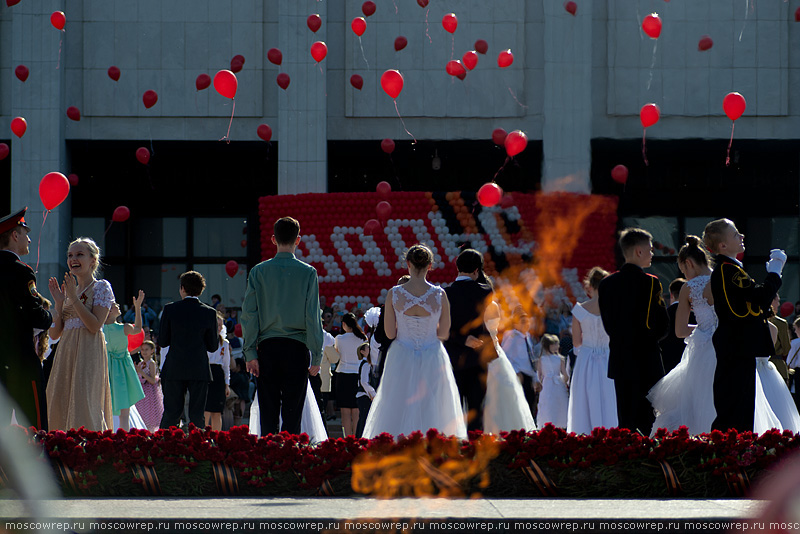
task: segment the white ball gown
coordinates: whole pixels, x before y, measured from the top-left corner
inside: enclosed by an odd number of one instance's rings
[[[425,432],[433,427],[444,434],[466,439],[467,433],[459,395],[449,357],[437,335],[444,291],[437,286],[429,285],[428,291],[418,297],[413,295],[402,286],[396,286],[390,291],[391,304],[396,314],[397,334],[387,354],[383,377],[366,421],[363,436],[370,439],[384,432],[395,436],[408,435],[415,431]],[[410,316],[405,313],[415,306],[419,306],[430,314],[423,316]]]
[[[716,314],[703,295],[704,290],[710,279],[709,275],[701,275],[687,281],[693,311],[698,324],[687,340],[687,345],[679,364],[656,384],[649,392],[648,397],[657,415],[651,435],[659,428],[664,428],[670,431],[676,430],[681,426],[687,426],[691,435],[710,432],[712,424],[716,416],[713,397],[713,383],[717,360],[712,338],[718,323]],[[758,433],[762,433],[772,428],[782,429],[780,421],[772,410],[765,394],[761,379],[757,372],[754,423],[754,430]]]
[[[539,396],[538,413],[539,426],[542,427],[549,422],[558,427],[566,428],[569,398],[568,390],[561,372],[562,356],[542,353],[539,361],[542,371],[541,381],[543,386]]]
[[[603,326],[601,317],[586,310],[580,304],[576,304],[572,311],[573,319],[580,323],[582,335],[582,345],[575,348],[576,361],[571,380],[567,422],[567,431],[579,434],[591,434],[592,429],[596,427],[612,428],[618,426],[618,421],[614,381],[608,378],[609,338]]]
[[[790,430],[795,433],[800,432],[800,415],[786,383],[774,364],[770,362],[768,357],[756,358],[757,379],[760,379],[766,399],[779,421],[781,430]]]
[[[486,322],[491,333],[498,357],[489,363],[487,377],[487,389],[484,402],[483,423],[485,432],[494,434],[498,434],[502,431],[522,430],[531,431],[537,429],[536,425],[523,391],[521,383],[505,353],[497,341],[496,334],[500,319],[493,319]]]
[[[306,433],[309,437],[311,443],[319,443],[328,439],[325,425],[315,399],[314,394],[309,382],[307,382],[307,388],[301,421],[301,433]],[[249,434],[260,435],[260,412],[258,400],[258,395],[256,394],[250,409]]]

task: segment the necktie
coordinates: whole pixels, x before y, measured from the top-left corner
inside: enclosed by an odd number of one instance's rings
[[[527,336],[525,336],[525,342],[526,348],[531,365],[535,368],[535,362],[533,353],[529,340]]]

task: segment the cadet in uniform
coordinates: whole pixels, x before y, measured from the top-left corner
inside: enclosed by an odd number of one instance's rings
[[[775,352],[768,325],[766,312],[781,285],[781,271],[786,260],[785,252],[773,249],[767,268],[768,273],[763,285],[758,285],[743,269],[735,255],[744,252],[743,236],[729,219],[719,219],[711,222],[706,226],[703,237],[706,247],[715,254],[715,267],[711,275],[710,281],[718,322],[718,326],[712,338],[717,357],[717,364],[713,386],[715,407],[717,416],[712,425],[712,429],[723,431],[733,428],[740,432],[753,431],[754,421],[756,378],[756,357],[772,357]]]
[[[29,228],[25,223],[24,217],[27,207],[0,220],[0,344],[0,381],[17,405],[17,418],[21,424],[23,416],[27,423],[39,429],[47,429],[46,405],[41,364],[36,352],[34,341],[34,329],[49,329],[52,321],[50,312],[45,309],[36,288],[36,279],[33,269],[21,261],[20,256],[28,254],[30,240],[27,236]],[[11,420],[11,413],[0,413],[0,427],[8,425]]]
[[[618,426],[649,435],[655,418],[652,406],[647,398],[648,392],[665,374],[658,342],[667,335],[669,324],[669,319],[662,296],[662,286],[657,277],[643,272],[644,268],[650,267],[653,255],[652,236],[649,232],[636,228],[628,228],[621,233],[619,242],[626,263],[619,270],[602,280],[599,287],[599,304],[602,321],[609,338],[609,353],[608,377],[614,380],[617,404]]]

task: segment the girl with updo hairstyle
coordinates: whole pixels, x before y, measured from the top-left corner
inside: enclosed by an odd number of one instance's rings
[[[613,380],[608,378],[609,338],[602,324],[598,299],[598,289],[602,280],[610,274],[598,265],[589,270],[584,280],[584,287],[589,300],[576,304],[573,309],[572,334],[576,359],[571,381],[567,421],[567,431],[579,434],[590,434],[593,428],[598,427],[612,428],[618,425],[615,385]]]
[[[678,263],[680,268],[681,264],[685,264],[688,259],[691,259],[695,266],[709,266],[711,262],[709,255],[700,238],[693,235],[687,235],[686,238],[685,243],[678,252]]]
[[[406,254],[406,259],[410,266],[419,271],[423,270],[432,265],[434,257],[432,252],[426,245],[418,244],[409,248]]]
[[[55,278],[49,279],[49,288],[54,301],[54,323],[50,330],[50,338],[60,338],[58,356],[54,362],[47,388],[48,420],[50,430],[66,430],[83,426],[88,430],[101,431],[114,428],[106,342],[102,328],[107,319],[115,299],[111,285],[105,280],[95,278],[100,264],[100,251],[93,239],[83,237],[75,240],[69,245],[67,256],[68,271],[61,286]]]

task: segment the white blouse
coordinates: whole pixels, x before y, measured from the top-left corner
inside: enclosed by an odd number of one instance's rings
[[[217,364],[222,366],[224,371],[226,385],[230,385],[231,350],[229,341],[226,338],[220,345],[220,347],[214,352],[208,352],[209,364]]]
[[[336,373],[346,373],[357,374],[360,361],[358,360],[357,350],[360,345],[366,341],[358,337],[354,333],[350,332],[337,336],[334,341],[334,346],[340,354],[341,359],[336,368]]]

